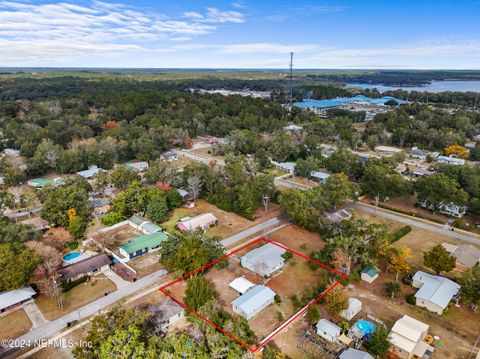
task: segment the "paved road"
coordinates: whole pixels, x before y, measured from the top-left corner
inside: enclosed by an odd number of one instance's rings
[[[166,270],[161,270],[138,280],[128,286],[119,289],[115,292],[103,297],[57,319],[49,322],[17,338],[20,342],[29,342],[33,343],[36,340],[40,340],[52,337],[52,336],[66,328],[66,323],[75,320],[82,320],[89,317],[106,308],[121,299],[144,289],[155,284],[168,273]],[[0,348],[0,358],[13,353],[15,349],[4,350]]]
[[[271,227],[276,226],[282,224],[280,223],[286,219],[282,216],[278,216],[265,221],[257,225],[256,225],[229,237],[220,242],[226,247],[233,245],[233,244],[257,233],[265,231]]]
[[[353,204],[353,207],[357,208],[369,213],[374,214],[381,217],[410,225],[455,239],[467,242],[478,245],[480,245],[480,239],[474,235],[465,234],[457,231],[453,231],[446,229],[441,225],[431,224],[424,221],[406,217],[391,212],[385,211],[380,208],[376,210],[373,208],[364,204],[356,202],[358,203]]]

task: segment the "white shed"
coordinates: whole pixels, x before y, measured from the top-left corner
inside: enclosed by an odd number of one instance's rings
[[[254,284],[245,278],[243,277],[239,277],[229,283],[229,286],[234,289],[237,293],[243,294],[256,285]]]
[[[349,321],[362,310],[362,302],[359,300],[355,298],[349,298],[348,303],[348,308],[342,311],[340,314],[341,317]]]
[[[274,302],[275,292],[269,288],[261,285],[257,285],[244,294],[238,298],[231,302],[232,306],[234,312],[242,316],[247,319],[251,318],[260,312],[268,306]]]
[[[332,343],[336,342],[340,336],[341,334],[341,328],[335,324],[325,319],[320,319],[316,325],[317,334],[324,339]]]

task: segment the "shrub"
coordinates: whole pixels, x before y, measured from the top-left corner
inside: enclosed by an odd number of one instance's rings
[[[307,244],[306,243],[302,243],[300,247],[302,250],[306,250],[307,248]]]
[[[73,250],[74,248],[75,250],[78,246],[78,242],[74,241],[70,242],[69,242],[66,247]]]
[[[111,211],[102,217],[101,220],[102,223],[107,226],[111,226],[115,224],[120,222],[125,219],[125,217],[119,213],[115,211]]]
[[[61,284],[63,293],[64,292],[68,292],[68,291],[82,283],[86,282],[89,278],[89,276],[84,276],[69,282],[65,280],[62,280]]]
[[[346,280],[342,281],[342,285],[345,286],[353,282],[357,282],[359,281],[361,277],[360,273],[356,270],[352,270],[350,274],[348,276]]]
[[[412,305],[416,305],[416,299],[414,295],[412,294],[407,294],[406,297],[406,301],[407,303]]]
[[[286,252],[282,254],[282,257],[286,260],[287,260],[293,257],[293,253],[289,251],[286,251]]]
[[[282,302],[281,298],[277,293],[274,298],[275,303],[278,304]]]
[[[278,322],[283,322],[284,320],[284,316],[281,311],[278,311],[277,314],[277,318]]]
[[[295,309],[300,309],[302,306],[302,304],[300,300],[297,295],[291,295],[290,298]]]
[[[408,225],[407,225],[398,229],[392,233],[390,235],[389,241],[391,244],[394,243],[410,232],[411,232],[412,228]]]
[[[312,324],[318,322],[318,321],[321,317],[321,312],[317,305],[311,305],[313,306],[309,307],[306,313],[308,319]]]

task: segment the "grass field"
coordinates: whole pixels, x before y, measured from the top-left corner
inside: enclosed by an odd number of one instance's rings
[[[0,339],[12,339],[24,334],[30,330],[32,323],[23,309],[18,309],[9,314],[5,316],[0,317]]]
[[[117,289],[114,283],[101,273],[89,281],[85,283],[80,284],[64,294],[64,299],[63,310],[60,310],[57,306],[54,298],[41,295],[36,299],[36,303],[39,308],[47,320],[53,320],[65,314],[73,311],[103,296],[107,292],[112,292]]]

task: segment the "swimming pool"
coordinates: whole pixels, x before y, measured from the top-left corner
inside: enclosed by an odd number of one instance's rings
[[[359,320],[356,324],[356,328],[359,330],[363,333],[364,333],[366,339],[369,339],[370,335],[376,330],[376,326],[372,323],[368,321],[364,320]]]
[[[71,252],[69,253],[64,256],[63,255],[63,260],[66,261],[70,261],[80,256],[82,254],[79,252]]]

